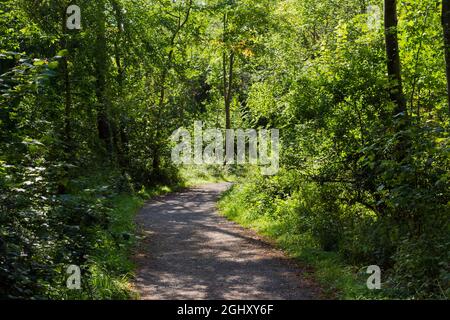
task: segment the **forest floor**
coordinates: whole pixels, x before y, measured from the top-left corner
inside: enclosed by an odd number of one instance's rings
[[[154,300],[161,299],[227,300],[236,299],[279,299],[294,300],[317,299],[320,295],[320,290],[307,274],[307,270],[275,248],[267,241],[259,236],[253,231],[244,228],[219,215],[216,207],[219,196],[231,186],[227,183],[212,183],[190,188],[183,191],[158,197],[147,203],[136,218],[143,237],[135,258],[137,266],[135,286],[142,299]]]

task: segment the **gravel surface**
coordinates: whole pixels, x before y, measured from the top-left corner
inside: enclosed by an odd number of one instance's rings
[[[311,283],[302,277],[302,268],[256,235],[253,231],[245,229],[217,214],[216,205],[219,197],[230,185],[226,183],[215,183],[188,189],[184,191],[159,197],[146,204],[139,214],[137,220],[144,237],[136,256],[136,262],[138,266],[135,287],[142,299],[155,300],[233,300],[279,299],[294,300],[314,299],[317,291]]]

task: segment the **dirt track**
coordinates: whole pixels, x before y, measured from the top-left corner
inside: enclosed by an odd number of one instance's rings
[[[216,202],[221,193],[230,186],[224,183],[206,185],[157,198],[146,204],[136,219],[145,237],[136,258],[138,268],[135,286],[142,299],[192,299],[199,300],[262,299],[313,299],[315,292],[301,276],[302,271],[300,267],[285,257],[282,253],[263,241],[253,232],[243,228],[218,215],[216,209]]]

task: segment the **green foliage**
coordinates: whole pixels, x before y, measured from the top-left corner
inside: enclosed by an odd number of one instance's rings
[[[450,212],[449,159],[449,117],[446,106],[443,60],[442,39],[439,8],[434,1],[405,1],[399,12],[400,24],[399,28],[400,46],[409,116],[407,125],[401,115],[393,115],[394,106],[387,92],[388,85],[382,28],[367,28],[367,16],[356,1],[345,1],[335,10],[333,1],[323,1],[320,5],[313,1],[280,3],[277,13],[288,36],[293,34],[292,29],[301,30],[296,41],[285,41],[280,35],[283,31],[271,33],[264,43],[269,54],[262,57],[264,68],[260,69],[260,80],[250,84],[247,105],[246,121],[249,125],[282,128],[282,170],[279,176],[252,181],[242,190],[234,192],[226,203],[231,204],[242,196],[246,199],[240,212],[251,220],[267,217],[272,225],[284,219],[278,215],[292,206],[298,219],[290,220],[295,234],[312,240],[306,246],[337,253],[347,263],[360,266],[376,264],[381,266],[386,276],[389,295],[400,297],[431,298],[448,296],[448,249]],[[327,18],[331,11],[334,18]]]
[[[388,221],[376,217],[373,212],[361,205],[349,205],[339,199],[339,187],[321,186],[313,182],[303,181],[293,172],[282,172],[275,180],[262,177],[247,178],[222,197],[219,207],[225,216],[245,226],[253,228],[272,239],[291,256],[314,267],[314,277],[319,281],[327,296],[345,299],[430,298],[447,298],[448,292],[448,233],[422,235],[420,239],[405,238],[401,240],[394,238],[398,232],[393,221]],[[365,269],[372,264],[383,265],[383,289],[379,291],[367,290]],[[387,259],[393,261],[394,267],[390,270],[387,264],[382,262]],[[290,190],[290,194],[278,192],[283,189]],[[290,189],[293,184],[301,187]]]
[[[379,264],[387,278],[385,296],[423,298],[448,297],[449,277],[450,148],[440,4],[433,0],[406,0],[398,7],[400,56],[407,113],[394,115],[395,103],[390,98],[382,20],[370,27],[366,5],[378,5],[381,13],[382,1],[251,0],[231,1],[77,0],[82,10],[82,31],[65,31],[63,14],[67,1],[4,0],[0,5],[0,297],[107,299],[129,297],[126,281],[132,269],[126,257],[133,240],[132,216],[140,201],[134,194],[146,197],[163,190],[157,185],[179,185],[181,180],[217,181],[243,174],[253,178],[232,191],[223,205],[228,215],[246,223],[256,223],[293,253],[317,266],[318,277],[330,282],[333,274],[343,281],[333,287],[345,288],[347,297],[373,297],[364,290],[355,289],[350,273],[365,265]],[[274,177],[259,177],[254,168],[235,167],[178,168],[170,162],[170,134],[179,127],[191,127],[193,120],[201,120],[211,127],[225,125],[224,109],[229,105],[233,127],[281,128],[281,173]],[[63,288],[66,264],[80,264],[88,280],[79,294]],[[357,265],[348,270],[342,264]]]
[[[38,2],[22,1],[1,1],[0,6],[0,204],[0,298],[107,299],[126,299],[131,295],[127,282],[133,270],[129,261],[130,249],[135,239],[133,222],[134,212],[143,201],[133,193],[144,185],[151,189],[162,183],[175,184],[180,180],[177,168],[171,164],[167,140],[171,132],[186,120],[173,110],[193,102],[183,96],[201,75],[194,74],[188,81],[183,75],[189,73],[183,59],[187,42],[196,35],[186,28],[179,31],[174,46],[174,61],[168,62],[167,50],[177,19],[172,18],[175,13],[182,16],[185,9],[172,6],[170,1],[155,3],[144,12],[145,1],[77,1],[82,10],[82,31],[63,30],[63,15],[68,2],[55,0]],[[69,265],[81,265],[83,276],[83,291],[65,290],[66,270]],[[164,89],[166,93],[161,104],[156,103]],[[167,72],[165,84],[160,77]],[[156,191],[141,196],[152,196]]]
[[[113,282],[125,274],[123,270],[118,270],[114,268],[126,268],[128,273],[133,269],[127,265],[128,254],[122,250],[129,250],[131,243],[119,238],[134,230],[131,217],[142,202],[135,197],[117,195],[121,191],[116,178],[109,181],[101,176],[93,177],[87,180],[80,178],[69,183],[70,193],[62,195],[49,195],[44,190],[52,185],[44,168],[27,168],[26,172],[21,172],[21,178],[25,175],[28,180],[20,183],[17,188],[7,188],[8,184],[19,183],[10,179],[13,174],[18,175],[12,167],[3,164],[2,171],[1,225],[0,229],[1,243],[1,287],[0,296],[11,298],[64,298],[105,298],[102,286],[96,286],[97,278],[102,271]],[[77,265],[82,266],[84,290],[75,296],[65,288],[66,282],[66,270],[69,265]],[[116,286],[110,294],[110,298],[127,297],[130,291],[120,290]],[[102,185],[96,185],[96,189],[86,189],[87,184],[92,188],[95,180]],[[118,262],[112,259],[123,259]]]

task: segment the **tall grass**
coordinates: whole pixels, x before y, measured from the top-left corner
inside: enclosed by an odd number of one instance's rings
[[[368,275],[364,274],[366,269],[362,266],[354,266],[346,264],[336,252],[328,252],[321,250],[319,245],[314,239],[310,232],[301,229],[296,208],[295,199],[280,200],[270,203],[273,200],[262,198],[258,199],[259,194],[246,184],[235,186],[223,195],[219,203],[219,208],[222,214],[229,219],[245,227],[253,229],[271,240],[282,250],[305,266],[310,266],[305,269],[314,271],[303,275],[315,280],[322,290],[325,298],[352,299],[384,299],[388,297],[384,291],[372,291],[367,288],[366,283]]]

